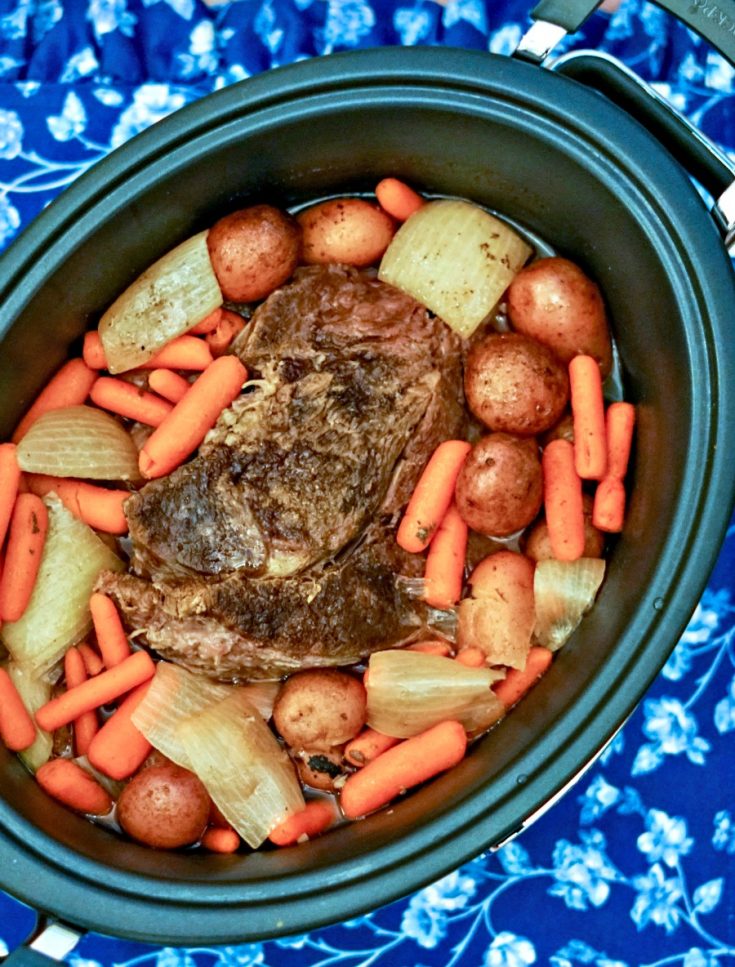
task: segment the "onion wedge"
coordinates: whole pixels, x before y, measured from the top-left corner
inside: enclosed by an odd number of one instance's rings
[[[381,260],[379,278],[409,294],[441,318],[462,337],[469,337],[491,314],[513,278],[532,254],[532,249],[512,228],[477,205],[461,200],[441,200],[427,203],[407,219],[396,233]]]
[[[131,437],[118,420],[104,411],[88,406],[81,405],[61,408],[46,413],[33,424],[18,445],[17,457],[20,468],[24,471],[60,477],[105,480],[140,480],[137,449]]]
[[[375,652],[370,658],[367,688],[367,724],[378,731],[394,737],[406,738],[422,732],[445,719],[460,720],[468,733],[487,728],[502,717],[505,708],[491,689],[492,684],[503,677],[503,672],[488,668],[468,667],[450,658],[403,649]]]
[[[54,494],[42,498],[49,511],[49,526],[37,579],[27,609],[19,620],[5,623],[0,631],[1,638],[13,658],[27,668],[31,674],[38,675],[49,669],[63,654],[67,648],[81,640],[92,628],[89,599],[98,576],[102,570],[124,571],[123,561],[94,531],[71,513]]]
[[[114,374],[132,369],[148,361],[168,342],[190,329],[222,304],[222,294],[210,261],[207,243],[208,231],[203,231],[183,242],[161,258],[140,275],[103,314],[99,324],[99,331],[109,371]]]
[[[562,647],[578,626],[583,616],[592,606],[604,576],[605,570],[605,560],[594,558],[580,558],[571,562],[550,559],[537,562],[534,575],[534,591],[536,618],[534,633],[534,642],[554,651]]]

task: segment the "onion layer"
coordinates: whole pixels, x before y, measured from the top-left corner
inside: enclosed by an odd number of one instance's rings
[[[591,608],[603,579],[606,565],[604,560],[593,558],[580,558],[571,562],[560,561],[552,559],[539,561],[536,566],[534,577],[534,589],[536,616],[533,641],[554,651],[562,647],[577,627],[585,613]]]

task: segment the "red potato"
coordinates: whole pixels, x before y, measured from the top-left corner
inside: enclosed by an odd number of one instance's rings
[[[331,668],[301,671],[289,677],[278,694],[273,708],[273,721],[279,733],[292,750],[307,750],[311,753],[328,752],[352,739],[364,727],[366,715],[366,693],[363,683],[347,672]]]
[[[537,521],[523,539],[523,548],[526,555],[536,562],[554,558],[548,534],[548,526],[544,517]],[[585,541],[582,557],[602,558],[605,542],[605,536],[603,532],[594,526],[592,522],[593,498],[588,494],[583,494]]]
[[[378,206],[361,198],[341,198],[329,200],[314,206],[298,214],[297,219],[303,231],[303,261],[308,264],[341,263],[362,268],[375,263],[382,257],[395,232],[396,226],[392,218]]]
[[[123,830],[135,840],[153,848],[171,849],[196,843],[207,826],[211,808],[211,800],[202,782],[191,772],[172,763],[146,766],[130,780],[120,795],[117,806],[117,817]]]
[[[265,298],[290,277],[299,262],[301,243],[301,231],[296,221],[288,214],[270,205],[256,205],[232,213],[219,220],[208,232],[207,242],[211,263],[224,298],[236,302],[249,302]]]
[[[574,263],[559,256],[537,260],[521,270],[512,281],[507,293],[508,315],[514,330],[536,339],[547,346],[565,363],[577,354],[587,354],[597,359],[604,377],[608,375],[612,366],[612,346],[605,308],[599,287]]]

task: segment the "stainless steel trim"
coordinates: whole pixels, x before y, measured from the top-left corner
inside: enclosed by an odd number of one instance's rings
[[[735,256],[735,180],[731,185],[722,193],[716,201],[713,210],[713,215],[725,237],[725,243],[730,254]]]
[[[30,948],[56,961],[62,961],[76,946],[82,935],[78,932],[60,923],[51,922],[41,931],[29,945]]]
[[[551,51],[563,38],[567,36],[567,32],[564,28],[552,23],[541,20],[536,20],[522,38],[514,52],[514,56],[536,63],[542,63],[548,56]]]

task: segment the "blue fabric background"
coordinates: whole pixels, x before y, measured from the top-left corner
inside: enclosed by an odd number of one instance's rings
[[[426,889],[354,921],[285,940],[207,949],[158,948],[90,934],[67,959],[75,967],[143,964],[160,967],[199,967],[205,965],[348,965],[354,967],[409,967],[463,965],[476,967],[676,965],[683,967],[715,967],[735,960],[735,802],[733,772],[735,741],[735,523],[702,599],[678,647],[635,714],[589,774],[519,839],[494,855],[483,855]],[[116,146],[158,119],[210,91],[260,71],[304,57],[377,44],[446,44],[510,53],[528,25],[528,0],[310,0],[243,0],[205,5],[198,0],[0,0],[0,247],[4,247],[62,189]],[[595,14],[566,47],[594,47],[618,55],[728,151],[735,153],[735,71],[708,46],[658,8],[638,0],[624,0],[616,15]],[[0,892],[0,956],[19,945],[35,925],[35,913]]]

